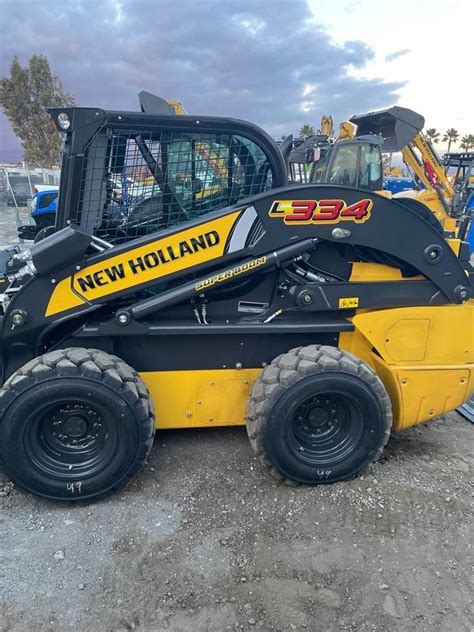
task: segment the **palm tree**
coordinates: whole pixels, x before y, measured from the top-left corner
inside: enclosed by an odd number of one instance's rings
[[[426,135],[431,142],[434,143],[438,143],[439,141],[440,133],[434,128],[428,128],[426,131]]]
[[[442,142],[447,142],[448,144],[447,152],[449,153],[450,151],[451,145],[454,141],[455,144],[459,138],[459,133],[456,129],[452,128],[448,128],[450,129],[447,129],[442,139]]]
[[[311,136],[315,134],[314,127],[308,124],[304,124],[300,129],[299,133],[301,137],[307,137]]]
[[[472,134],[468,134],[461,138],[461,148],[467,151],[472,147],[474,146],[474,135]]]

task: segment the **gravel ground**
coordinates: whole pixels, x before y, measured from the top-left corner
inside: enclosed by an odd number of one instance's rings
[[[252,455],[244,429],[159,432],[148,467],[125,491],[101,503],[85,505],[55,504],[21,494],[0,474],[0,632],[75,630],[79,632],[174,631],[301,630],[322,631],[449,630],[454,632],[474,630],[472,523],[473,426],[456,413],[392,437],[380,462],[372,466],[368,474],[352,482],[314,488],[291,488],[273,480]],[[14,212],[0,209],[0,243],[14,243],[16,232]]]
[[[471,519],[472,505],[473,426],[455,412],[442,419],[405,431],[391,439],[380,462],[372,466],[368,474],[352,482],[314,488],[295,488],[282,485],[267,474],[251,452],[244,428],[162,432],[157,437],[148,467],[125,491],[101,503],[78,506],[54,504],[18,493],[5,479],[0,494],[2,540],[0,628],[2,632],[74,630],[79,631],[142,631],[311,630],[338,631],[431,630],[470,631],[474,628]]]

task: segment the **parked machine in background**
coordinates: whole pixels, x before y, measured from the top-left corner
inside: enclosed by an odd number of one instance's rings
[[[57,203],[59,192],[59,186],[45,185],[36,185],[31,204],[31,216],[34,222],[33,224],[22,225],[17,228],[17,233],[20,240],[34,240],[39,232],[45,228],[54,226],[57,210]]]
[[[417,189],[417,185],[416,181],[412,178],[407,176],[393,176],[385,174],[383,180],[384,189],[391,192],[392,196],[405,191],[411,191]]]
[[[463,231],[470,246],[472,252],[474,253],[474,223],[473,219],[474,215],[474,152],[455,152],[451,153],[446,153],[443,158],[443,164],[446,170],[448,179],[452,179],[452,186],[454,190],[454,205],[458,208],[462,209],[462,220],[465,224]]]
[[[393,195],[393,199],[404,203],[451,236],[458,236],[463,240],[466,236],[467,223],[464,215],[466,209],[449,180],[441,162],[430,142],[422,133],[424,117],[406,108],[393,107],[386,110],[351,117],[349,125],[353,124],[354,134],[352,139],[344,140],[328,141],[325,150],[313,162],[310,169],[306,168],[307,182],[343,182],[352,186],[361,186],[385,195]],[[381,173],[383,177],[383,163],[382,154],[400,152],[406,164],[413,173],[416,188],[408,189],[401,183],[395,183],[392,187],[378,180]],[[298,156],[295,152],[290,156],[290,170],[293,174],[299,167],[297,165],[291,166],[292,161],[297,161],[303,153],[301,149]],[[399,185],[402,190],[392,193]],[[311,143],[310,137],[306,142]]]
[[[351,121],[357,126],[357,135],[373,134],[383,138],[383,152],[401,152],[404,161],[416,177],[424,186],[423,190],[404,191],[394,197],[422,203],[430,208],[438,220],[442,222],[447,231],[455,231],[455,218],[459,209],[453,206],[454,196],[454,191],[446,175],[440,160],[430,141],[422,132],[425,122],[423,116],[407,108],[396,106],[389,109],[351,117]]]

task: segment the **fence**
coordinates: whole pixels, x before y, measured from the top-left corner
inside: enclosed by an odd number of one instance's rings
[[[35,186],[39,185],[54,186],[59,186],[60,169],[32,169],[22,168],[10,165],[0,165],[0,246],[4,247],[13,243],[18,243],[18,227],[32,223],[30,201],[33,196]]]
[[[0,197],[5,205],[19,208],[27,205],[29,200],[33,197],[35,185],[49,185],[58,186],[60,179],[60,169],[22,168],[6,165],[0,165]]]

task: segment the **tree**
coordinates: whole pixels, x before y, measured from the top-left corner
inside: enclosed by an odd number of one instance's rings
[[[426,135],[431,142],[434,143],[438,143],[439,141],[440,133],[434,128],[428,128],[426,131]]]
[[[62,144],[60,135],[52,128],[46,111],[46,107],[65,107],[74,105],[74,97],[66,92],[59,78],[52,73],[48,60],[45,55],[34,55],[23,68],[15,56],[10,67],[10,77],[0,77],[0,103],[6,116],[10,120],[13,130],[20,140],[24,151],[24,161],[31,165],[47,167],[58,164]]]
[[[468,134],[461,138],[461,148],[467,151],[472,147],[474,147],[474,134]]]
[[[448,128],[450,129],[447,129],[442,139],[442,142],[448,142],[448,147],[447,151],[449,154],[451,146],[452,142],[456,143],[459,138],[459,133],[456,129],[452,128]]]
[[[311,136],[315,134],[314,127],[308,124],[304,124],[300,129],[299,133],[301,137],[307,137]]]

